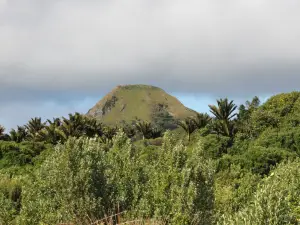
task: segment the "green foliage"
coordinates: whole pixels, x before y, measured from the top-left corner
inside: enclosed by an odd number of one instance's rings
[[[21,205],[21,192],[22,190],[20,181],[17,179],[13,179],[9,178],[6,174],[0,173],[0,224],[12,224],[13,219],[18,215]]]
[[[244,122],[248,122],[250,117],[253,112],[254,111],[259,107],[260,103],[260,101],[258,97],[256,96],[252,99],[251,103],[250,101],[246,101],[246,103],[244,106],[243,104],[239,106],[239,112],[237,116],[238,116],[238,119]]]
[[[50,149],[53,147],[50,145],[46,145],[42,143],[34,142],[24,142],[20,143],[12,142],[0,141],[0,169],[5,168],[12,166],[23,166],[27,164],[33,164],[33,161],[34,157],[38,156],[41,152],[47,150],[45,149]]]
[[[224,99],[217,100],[217,106],[213,105],[209,105],[210,111],[216,118],[216,119],[221,120],[228,121],[237,115],[234,112],[237,107],[233,102],[233,101],[228,102],[228,99],[226,98]]]
[[[139,148],[132,146],[131,142],[123,132],[119,132],[114,138],[112,148],[108,151],[104,151],[104,147],[97,138],[93,139],[82,138],[78,139],[71,138],[63,145],[58,145],[54,153],[46,159],[40,168],[33,175],[24,177],[22,193],[22,208],[17,219],[19,224],[38,224],[42,222],[48,224],[55,224],[65,222],[73,222],[77,224],[87,223],[89,219],[101,218],[105,215],[113,214],[117,207],[122,211],[127,211],[126,217],[131,218],[137,217],[144,218],[151,217],[169,221],[170,224],[188,224],[202,222],[206,224],[212,223],[214,203],[213,187],[214,175],[214,162],[204,157],[203,148],[200,142],[189,154],[182,143],[178,143],[170,133],[166,133],[163,141],[163,145],[156,150],[141,151]]]
[[[259,175],[252,173],[245,169],[242,169],[240,165],[231,164],[227,169],[225,169],[217,174],[215,184],[216,208],[219,217],[222,214],[230,212],[234,212],[240,209],[252,199],[253,193],[257,190],[257,185],[261,179]]]
[[[53,123],[51,120],[47,120],[48,126],[45,126],[43,129],[39,131],[38,135],[38,139],[41,140],[45,141],[45,142],[53,144],[57,144],[61,139],[61,138],[60,134],[59,129],[61,125],[61,122],[59,118],[53,118]]]
[[[219,217],[218,224],[254,224],[263,225],[296,224],[300,217],[300,177],[300,163],[298,159],[297,161],[282,163],[271,173],[271,175],[262,180],[258,187],[256,192],[253,197],[253,199],[246,204],[240,210],[235,213],[226,213]]]
[[[10,132],[10,140],[15,142],[19,143],[23,141],[27,138],[28,133],[26,129],[27,128],[23,126],[19,126],[18,125],[17,130],[13,129]]]
[[[146,180],[145,187],[149,187],[144,191],[144,195],[141,199],[138,206],[139,212],[144,212],[142,216],[153,216],[157,218],[162,218],[168,221],[172,224],[195,224],[199,223],[208,224],[212,223],[214,202],[213,191],[213,185],[214,167],[213,162],[204,158],[202,146],[200,142],[192,151],[190,156],[181,142],[177,143],[174,138],[168,131],[164,138],[164,142],[161,150],[157,156],[156,160],[149,165],[149,174]]]
[[[197,128],[198,129],[204,128],[205,127],[209,124],[211,120],[210,116],[206,113],[205,114],[199,113],[197,113],[195,117],[194,119],[193,117],[193,121],[195,125]]]
[[[268,175],[271,169],[279,163],[286,159],[292,159],[297,157],[297,154],[278,148],[272,148],[274,147],[267,148],[259,146],[253,146],[243,153],[244,154],[230,156],[224,155],[219,161],[218,170],[220,171],[225,169],[229,166],[233,164],[237,164],[246,169],[252,172],[263,176]]]
[[[89,224],[94,220],[122,212],[123,221],[127,220],[151,218],[169,224],[285,224],[298,224],[300,216],[300,179],[299,163],[300,147],[300,92],[274,96],[261,106],[259,99],[255,97],[239,107],[239,112],[235,118],[236,105],[226,99],[219,99],[216,106],[210,106],[211,111],[215,117],[211,119],[207,114],[196,114],[179,123],[180,127],[164,133],[157,125],[163,126],[174,121],[165,110],[168,106],[159,103],[155,109],[161,113],[160,117],[153,120],[157,122],[134,121],[130,124],[124,123],[120,127],[104,125],[95,119],[78,113],[72,114],[67,118],[48,120],[45,125],[40,118],[31,119],[26,126],[11,130],[10,135],[0,135],[0,224],[57,224],[62,223]]]
[[[40,131],[45,127],[45,123],[43,123],[40,117],[34,117],[36,118],[32,118],[25,126],[25,127],[27,130],[27,139],[30,140],[37,141],[39,136]]]
[[[5,128],[1,125],[0,126],[0,137],[4,135]]]
[[[35,173],[33,177],[27,177],[23,190],[22,201],[22,208],[20,216],[18,219],[19,224],[38,224],[41,222],[48,224],[55,224],[65,222],[74,222],[77,224],[87,222],[89,218],[94,219],[103,217],[103,210],[101,207],[101,194],[105,185],[104,173],[104,166],[103,162],[104,152],[101,144],[94,140],[83,138],[76,140],[72,138],[67,141],[65,145],[58,145],[55,151],[43,164],[39,170]]]
[[[179,126],[186,132],[188,139],[189,142],[190,140],[191,135],[197,128],[197,127],[195,123],[194,122],[193,118],[186,118],[186,119],[182,121],[178,121],[178,126]]]
[[[149,122],[145,121],[140,121],[138,122],[137,122],[135,126],[137,130],[137,131],[141,133],[143,138],[144,139],[151,136],[152,126],[153,125]]]
[[[204,142],[203,143],[206,155],[211,158],[216,159],[220,157],[225,153],[226,153],[228,149],[228,145],[230,141],[230,138],[226,136],[219,136],[214,134],[210,134],[200,139]]]
[[[284,128],[278,129],[271,128],[267,129],[255,140],[254,144],[259,146],[268,147],[275,147],[289,150],[290,151],[294,152],[300,155],[300,127],[293,127],[289,128],[288,127]]]
[[[227,98],[223,99],[217,100],[217,106],[213,105],[209,105],[210,111],[215,117],[215,119],[212,124],[211,128],[213,132],[226,136],[233,137],[235,133],[234,125],[235,125],[231,120],[233,117],[237,115],[237,114],[233,112],[236,110],[237,106],[231,100],[230,103]]]

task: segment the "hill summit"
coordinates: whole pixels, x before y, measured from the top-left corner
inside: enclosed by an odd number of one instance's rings
[[[169,122],[169,125],[174,124],[174,120],[183,119],[190,116],[194,116],[196,112],[186,107],[176,98],[168,94],[160,88],[148,85],[120,85],[116,87],[99,101],[95,106],[88,111],[87,115],[100,119],[104,123],[109,124],[113,124],[125,122],[130,123],[135,120],[140,120],[147,121],[166,126]]]

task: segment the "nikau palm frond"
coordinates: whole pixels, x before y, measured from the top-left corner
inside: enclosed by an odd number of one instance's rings
[[[196,124],[195,123],[193,118],[188,118],[182,121],[178,121],[177,125],[178,124],[181,128],[183,128],[186,133],[187,133],[188,137],[188,141],[190,141],[190,136],[197,128]]]
[[[0,135],[1,137],[4,133],[5,129],[4,127],[0,125]]]
[[[237,107],[233,102],[233,101],[228,102],[228,99],[226,98],[224,99],[217,100],[217,106],[213,105],[209,105],[210,109],[210,112],[218,119],[227,121],[231,119],[238,114],[235,113],[233,114]]]
[[[10,138],[11,140],[16,142],[19,143],[23,141],[27,138],[28,134],[27,130],[25,126],[17,126],[17,130],[13,129],[10,132]]]
[[[141,121],[143,122],[137,122],[136,126],[137,132],[138,130],[141,134],[142,132],[143,138],[144,139],[146,138],[151,134],[152,130],[152,125],[151,123],[146,121]]]
[[[218,121],[212,126],[215,132],[216,132],[223,135],[233,137],[234,125],[231,120],[233,117],[237,115],[237,113],[234,113],[237,107],[231,100],[230,103],[226,97],[225,99],[223,99],[217,100],[217,106],[213,105],[209,105],[210,111],[215,117]]]
[[[193,121],[195,125],[198,128],[196,129],[200,129],[206,126],[211,120],[210,116],[206,113],[205,114],[199,113],[197,113],[195,118],[193,118]]]

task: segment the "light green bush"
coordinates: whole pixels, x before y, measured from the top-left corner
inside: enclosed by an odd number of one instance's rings
[[[258,187],[257,191],[254,195],[252,201],[249,201],[242,209],[235,213],[231,214],[224,214],[218,219],[218,224],[238,225],[241,224],[249,225],[247,224],[268,225],[295,224],[299,221],[300,215],[300,161],[299,159],[292,162],[281,163],[271,174],[271,175],[263,180]]]
[[[96,139],[81,138],[77,139],[71,138],[65,144],[57,146],[55,152],[47,158],[34,175],[25,177],[22,195],[22,208],[17,223],[24,225],[33,225],[41,223],[52,224],[67,222],[72,222],[76,224],[88,224],[90,220],[98,219],[122,211],[126,211],[125,217],[129,219],[138,218],[155,218],[166,221],[170,224],[211,224],[213,220],[214,198],[213,192],[214,162],[204,157],[201,142],[188,153],[180,141],[178,144],[176,139],[169,131],[165,135],[162,146],[151,149],[147,147],[134,147],[123,132],[119,132],[114,139],[112,148],[105,152],[105,146]]]
[[[63,145],[58,145],[54,153],[46,160],[38,171],[31,177],[28,176],[23,188],[22,201],[22,207],[20,216],[18,220],[19,224],[28,224],[33,225],[42,222],[48,224],[55,224],[63,222],[69,222],[82,223],[93,217],[97,218],[102,216],[101,201],[100,194],[105,184],[103,172],[104,172],[104,166],[103,162],[104,152],[100,143],[94,140],[83,138],[77,139],[71,138]]]

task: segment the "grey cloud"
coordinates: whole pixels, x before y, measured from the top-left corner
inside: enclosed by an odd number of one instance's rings
[[[282,1],[278,0],[231,0],[226,2],[219,0],[192,0],[182,1],[176,0],[146,1],[134,0],[130,1],[122,0],[101,1],[77,0],[48,1],[44,0],[0,0],[0,75],[1,81],[0,88],[45,90],[54,91],[82,90],[88,94],[101,89],[108,89],[120,83],[151,83],[174,92],[208,93],[240,95],[242,92],[255,94],[278,91],[285,91],[296,87],[300,80],[300,66],[296,64],[300,59],[300,47],[299,43],[300,31],[298,24],[300,17],[298,10],[300,5],[299,1],[293,0]]]
[[[99,91],[106,92],[115,85],[127,83],[149,83],[173,92],[198,93],[211,93],[215,95],[223,95],[242,96],[287,91],[295,89],[300,81],[300,67],[298,63],[300,59],[300,28],[298,24],[300,20],[299,8],[300,2],[296,0],[231,0],[227,1],[217,0],[155,0],[151,1],[135,0],[103,0],[99,1],[85,0],[0,0],[0,89],[14,90],[21,97],[30,92],[33,97],[39,92],[50,96],[56,93],[82,93],[86,95],[93,95]]]

